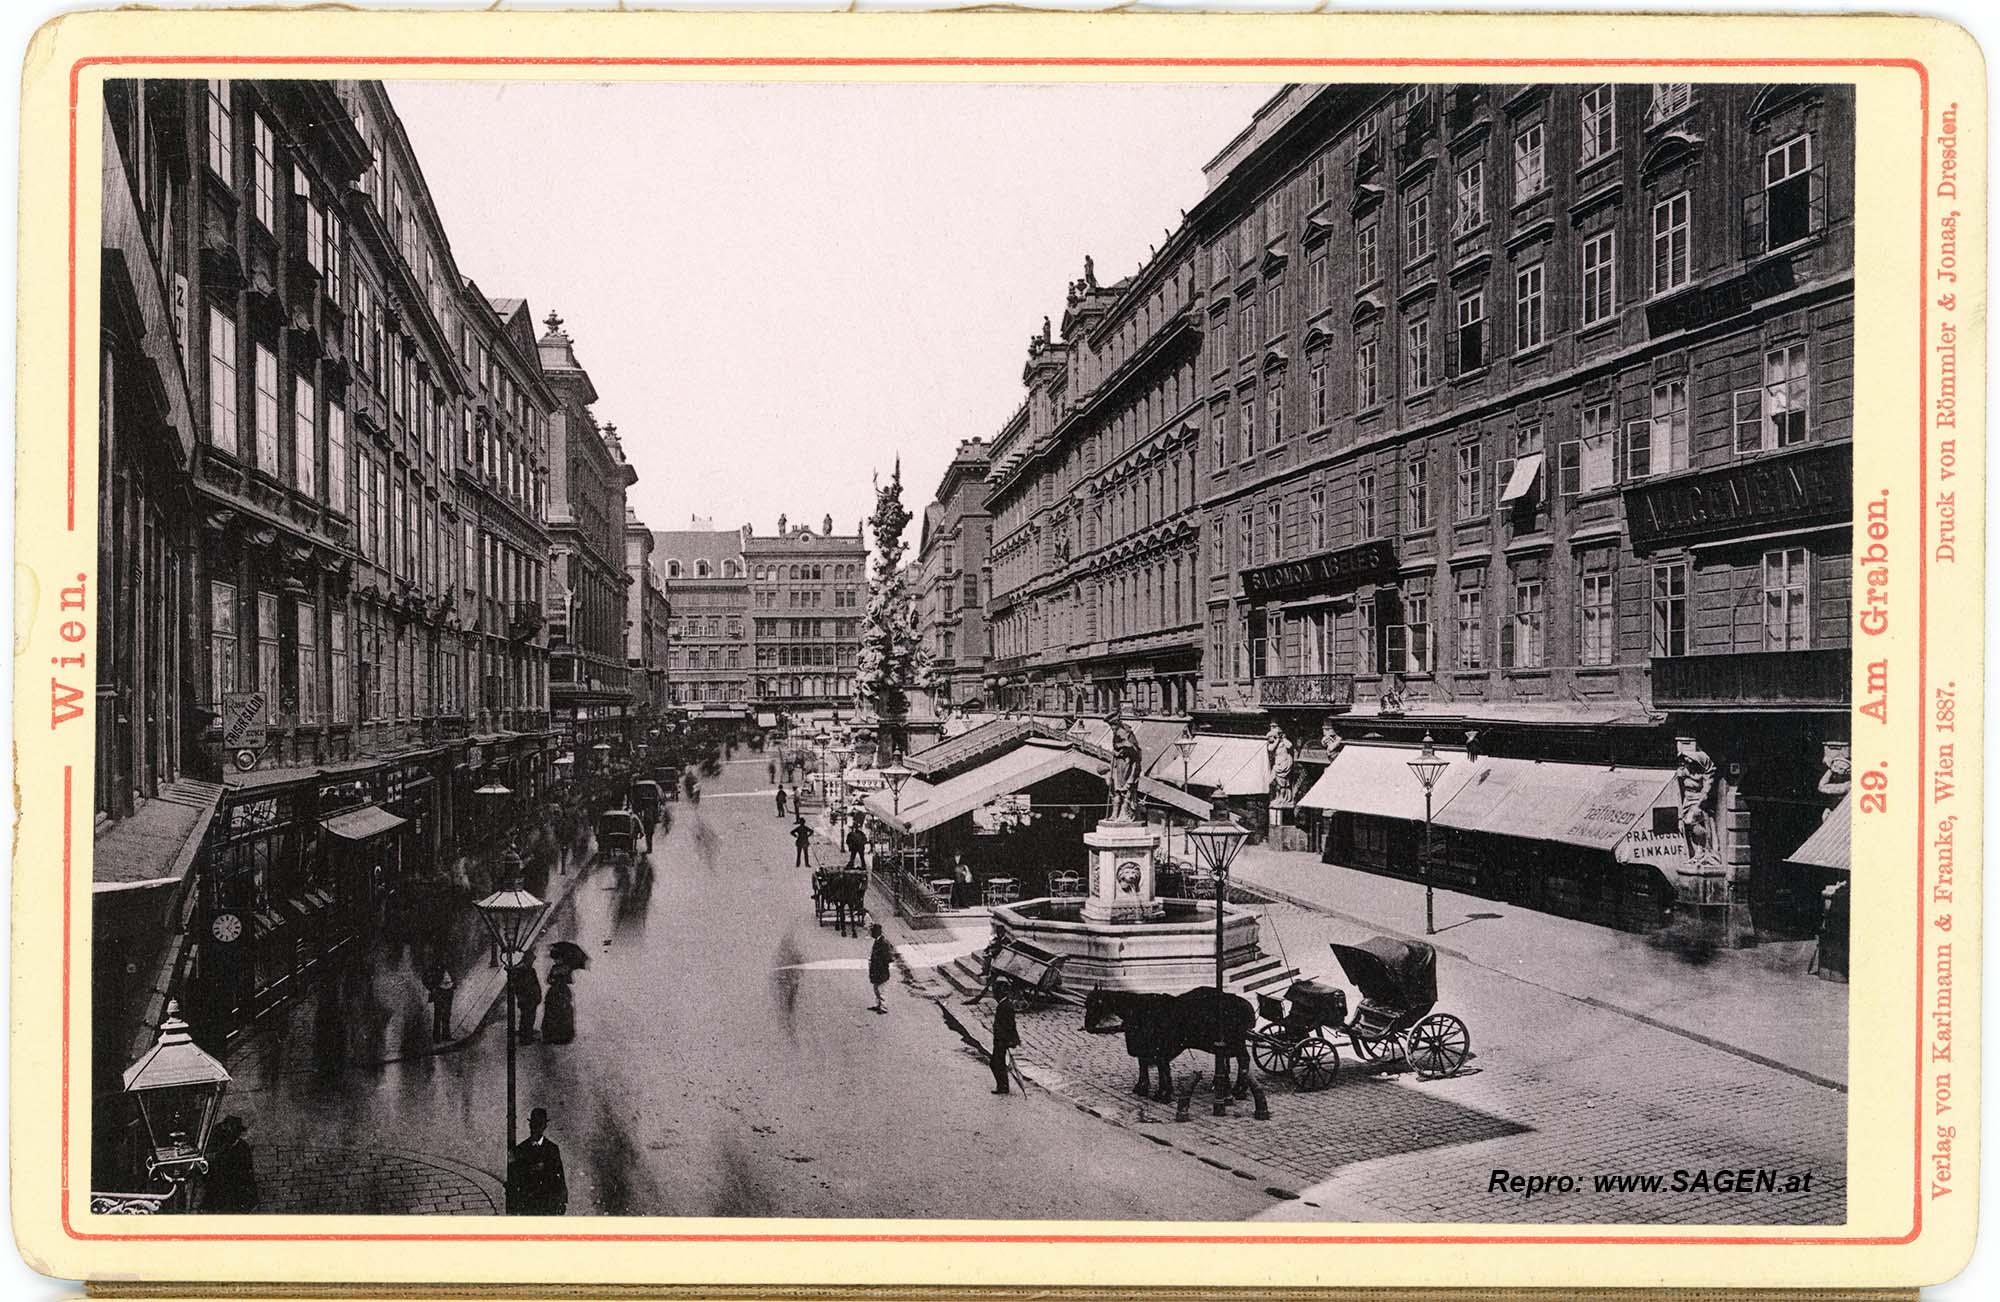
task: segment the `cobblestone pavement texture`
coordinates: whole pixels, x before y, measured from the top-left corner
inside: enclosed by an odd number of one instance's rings
[[[505,1207],[504,1185],[487,1173],[432,1155],[281,1144],[267,1146],[258,1157],[259,1212],[294,1214],[331,1214],[342,1213],[452,1215],[499,1215]]]
[[[1819,1080],[1844,1085],[1848,1074],[1848,986],[1809,974],[1811,942],[1785,942],[1692,956],[1664,941],[1458,892],[1437,889],[1434,903],[1439,933],[1429,939],[1443,953],[1535,986],[1600,1003]],[[1424,891],[1422,884],[1319,861],[1318,855],[1250,846],[1241,851],[1231,873],[1243,885],[1406,939],[1423,939]]]
[[[1457,1014],[1470,1028],[1475,1056],[1458,1077],[1420,1082],[1407,1072],[1364,1071],[1341,1036],[1341,1074],[1335,1087],[1309,1094],[1263,1072],[1273,1119],[1254,1121],[1247,1100],[1216,1119],[1206,1087],[1213,1058],[1184,1054],[1175,1069],[1203,1073],[1189,1122],[1175,1123],[1172,1107],[1133,1096],[1136,1071],[1120,1037],[1086,1034],[1078,1008],[1058,1004],[1021,1015],[1023,1071],[1082,1107],[1226,1169],[1248,1169],[1262,1182],[1300,1194],[1264,1212],[1270,1218],[1548,1223],[1836,1224],[1845,1220],[1845,1093],[1554,990],[1441,953],[1439,1010]],[[1261,908],[1266,948],[1280,951],[1306,973],[1346,985],[1326,943],[1358,941],[1387,928],[1275,901]],[[1792,1193],[1595,1192],[1591,1177],[1766,1167],[1786,1176],[1811,1172],[1810,1186]],[[1487,1192],[1494,1171],[1578,1177],[1577,1192],[1531,1198]],[[971,1007],[949,998],[946,1005],[981,1039],[990,1038],[990,1000]]]

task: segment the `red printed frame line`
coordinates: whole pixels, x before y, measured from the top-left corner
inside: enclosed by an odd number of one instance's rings
[[[67,434],[65,500],[67,532],[75,533],[77,406],[77,164],[80,80],[86,67],[110,65],[292,66],[333,64],[414,70],[477,67],[847,68],[862,69],[944,67],[977,68],[1345,69],[1354,68],[1468,72],[1517,68],[1900,68],[1914,73],[1919,84],[1918,375],[1919,500],[1928,500],[1928,383],[1924,345],[1928,324],[1928,298],[1921,271],[1928,263],[1930,73],[1923,61],[1891,58],[1741,59],[1571,59],[1072,57],[526,57],[169,55],[83,58],[71,67],[69,105]],[[107,1234],[80,1229],[71,1221],[71,1038],[73,766],[63,770],[62,844],[63,970],[60,986],[61,1054],[60,1219],[67,1236],[81,1242],[580,1242],[1109,1244],[1280,1245],[1299,1247],[1376,1244],[1511,1245],[1895,1246],[1915,1242],[1923,1229],[1923,1043],[1912,1043],[1917,1080],[1912,1122],[1913,1217],[1909,1231],[1898,1235],[1761,1234],[1421,1233],[1322,1234],[1214,1233],[1123,1234],[835,1233],[199,1233]],[[1922,942],[1927,769],[1920,731],[1917,758],[1917,1025],[1923,1016]],[[1927,698],[1928,521],[1918,513],[1918,706]]]

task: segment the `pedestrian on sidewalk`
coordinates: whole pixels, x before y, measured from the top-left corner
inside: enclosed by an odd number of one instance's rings
[[[809,857],[808,850],[813,833],[804,819],[803,814],[797,814],[790,833],[796,844],[795,866],[809,866]]]
[[[545,1043],[566,1045],[575,1039],[574,1004],[571,967],[557,959],[552,964],[548,979],[545,1006],[542,1021],[542,1038]]]
[[[774,785],[778,783],[777,765],[775,759],[767,761],[767,780],[773,781]]]
[[[217,1124],[211,1136],[206,1177],[202,1184],[201,1211],[205,1213],[247,1213],[257,1211],[259,1197],[252,1152],[245,1138],[246,1125],[239,1116],[230,1115]]]
[[[528,1116],[530,1136],[516,1145],[509,1156],[506,1189],[506,1210],[509,1215],[562,1215],[566,1213],[568,1193],[559,1145],[545,1135],[549,1118],[546,1108],[537,1105]]]
[[[776,813],[779,818],[783,818],[786,812],[786,790],[780,785],[775,791]]]
[[[847,868],[851,870],[866,868],[865,852],[867,847],[866,836],[858,825],[850,826],[846,839],[848,853]]]
[[[452,1039],[450,1031],[453,1004],[455,999],[455,984],[448,968],[441,968],[438,976],[431,989],[429,997],[433,1007],[432,1036],[434,1044],[442,1044]]]
[[[531,948],[523,953],[518,964],[513,968],[510,978],[517,1010],[518,1035],[521,1042],[534,1042],[537,1038],[536,1022],[542,999],[542,986],[534,965],[534,952]]]
[[[997,997],[993,1033],[993,1043],[990,1062],[995,1083],[992,1093],[1000,1095],[1009,1094],[1009,1052],[1020,1043],[1015,1019],[1020,997],[1010,994]]]
[[[884,936],[881,924],[870,925],[870,933],[873,938],[869,958],[869,978],[873,989],[874,1001],[872,1011],[878,1014],[885,1014],[889,1011],[882,1002],[882,989],[890,978],[894,950]]]

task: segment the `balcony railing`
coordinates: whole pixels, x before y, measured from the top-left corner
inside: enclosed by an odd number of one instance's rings
[[[1257,680],[1258,704],[1268,707],[1274,706],[1350,708],[1354,700],[1354,684],[1352,675],[1319,673],[1268,676]]]
[[[1651,664],[1654,706],[1669,710],[1814,708],[1847,710],[1851,697],[1851,654],[1849,648],[1825,648],[1804,650],[1747,652],[1652,658]]]

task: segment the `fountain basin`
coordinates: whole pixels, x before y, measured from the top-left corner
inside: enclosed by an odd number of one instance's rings
[[[1215,903],[1206,901],[1165,900],[1166,916],[1147,921],[1103,922],[1084,919],[1081,898],[1041,898],[995,907],[990,912],[995,929],[1004,927],[1013,937],[1065,957],[1063,987],[1077,994],[1098,989],[1177,993],[1215,983]],[[1225,969],[1253,959],[1260,954],[1257,915],[1235,907],[1224,907],[1223,956]]]

